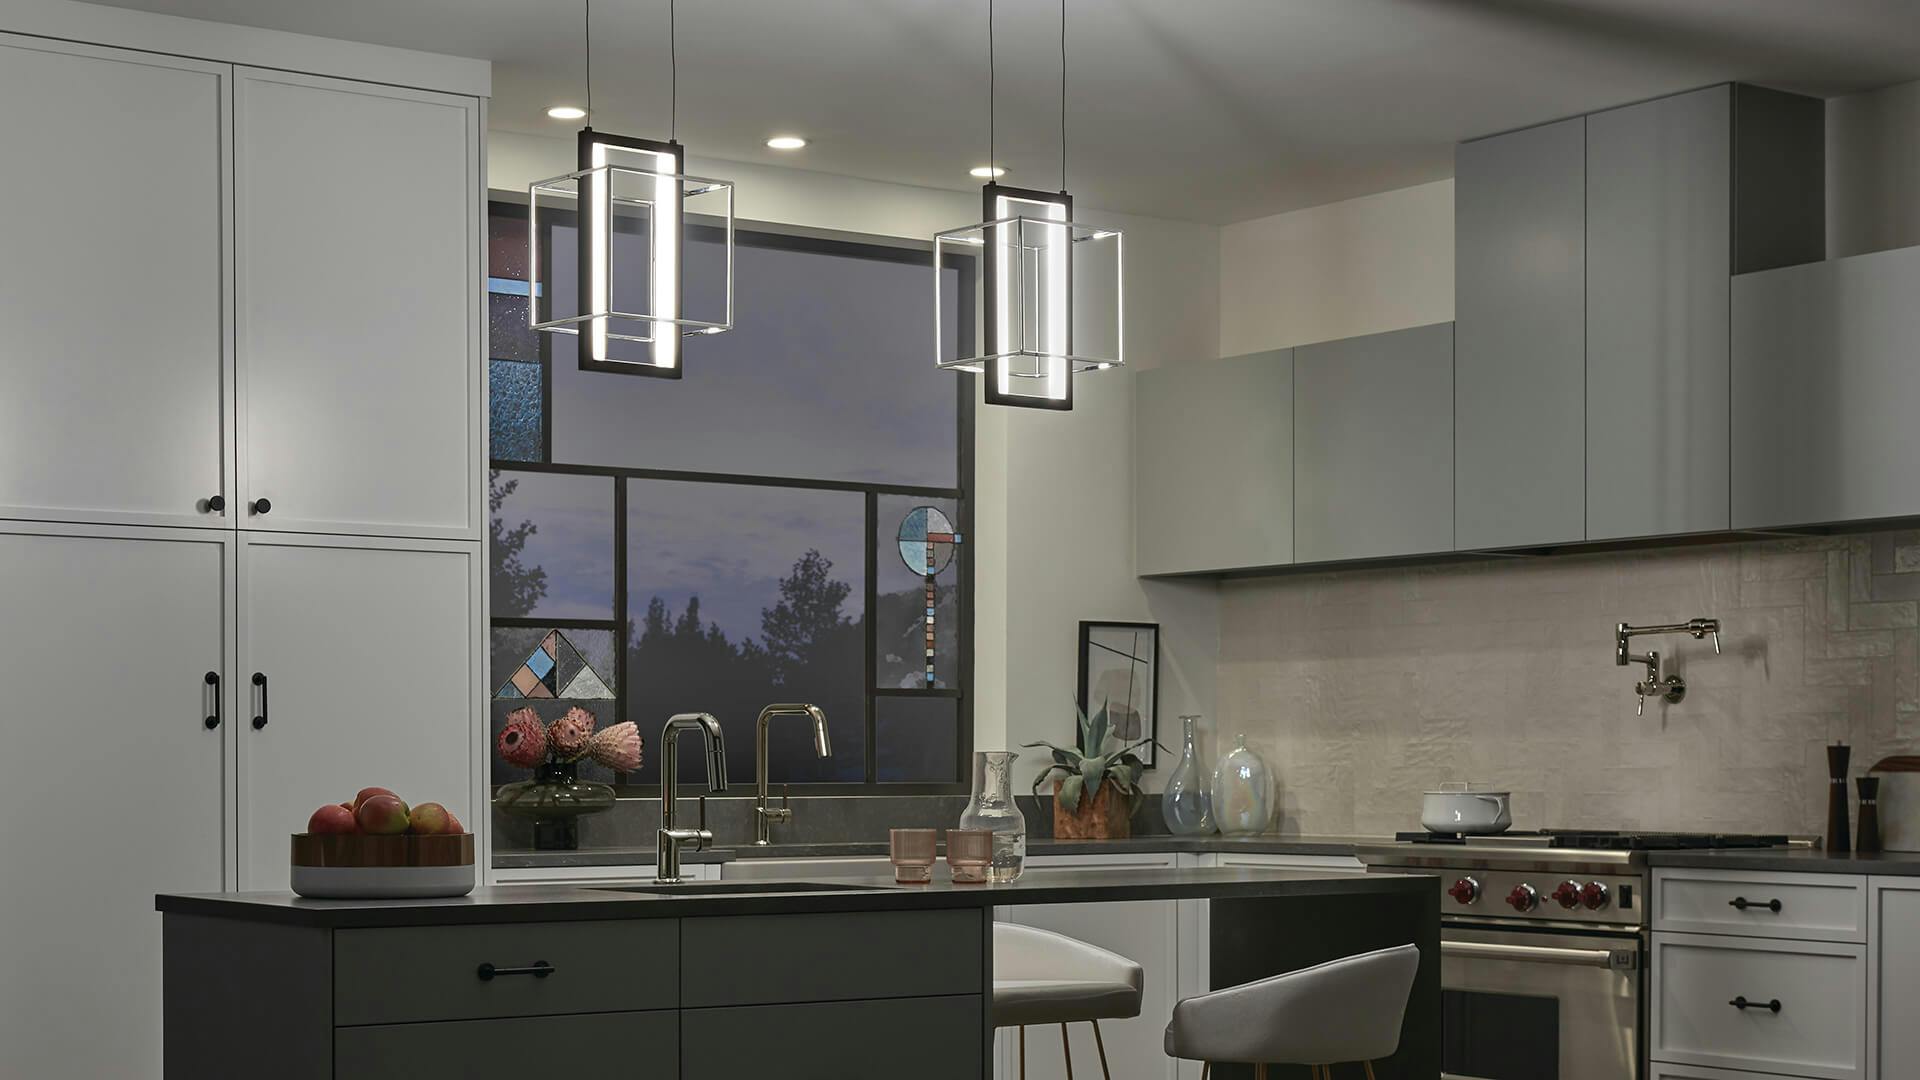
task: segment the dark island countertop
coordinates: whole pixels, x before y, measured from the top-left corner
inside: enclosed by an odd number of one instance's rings
[[[1886,852],[1875,854],[1832,853],[1821,849],[1794,848],[1790,849],[1733,849],[1648,852],[1648,864],[1655,868],[1673,867],[1773,873],[1777,872],[1901,876],[1920,876],[1920,852]]]
[[[1149,853],[1216,853],[1351,856],[1358,845],[1384,843],[1390,838],[1378,836],[1294,836],[1266,834],[1251,836],[1184,837],[1165,835],[1136,836],[1121,840],[1092,840],[1084,841],[1029,839],[1029,856]],[[651,848],[607,847],[565,851],[495,850],[491,862],[496,869],[587,867],[653,866],[655,855]],[[889,848],[883,840],[871,842],[804,843],[728,847],[683,855],[683,863],[720,862],[758,858],[789,859],[886,856]]]
[[[1217,899],[1430,893],[1434,885],[1427,877],[1342,870],[1230,869],[1141,870],[1051,869],[1002,885],[957,885],[945,880],[918,886],[897,886],[888,878],[840,879],[823,883],[743,882],[690,882],[680,886],[627,886],[588,888],[557,885],[482,888],[461,898],[382,900],[311,900],[288,893],[160,894],[155,909],[165,913],[331,929],[406,926],[739,915],[974,908],[1007,905],[1186,899]],[[781,891],[782,884],[796,884],[805,891]]]

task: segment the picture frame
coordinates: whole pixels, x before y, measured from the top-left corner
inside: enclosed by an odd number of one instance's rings
[[[1078,659],[1077,704],[1088,716],[1105,704],[1114,733],[1127,742],[1157,738],[1159,633],[1158,623],[1083,620],[1078,623]],[[1157,767],[1157,740],[1136,751],[1149,769]]]

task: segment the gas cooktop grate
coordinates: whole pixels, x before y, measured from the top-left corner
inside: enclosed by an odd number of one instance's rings
[[[1499,844],[1506,845],[1534,845],[1550,848],[1593,850],[1670,850],[1785,847],[1789,839],[1786,835],[1671,832],[1643,832],[1612,830],[1515,830],[1503,833],[1486,835],[1424,832],[1402,832],[1395,835],[1396,842],[1437,845]]]

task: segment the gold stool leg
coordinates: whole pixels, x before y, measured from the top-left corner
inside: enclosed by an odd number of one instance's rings
[[[1201,1080],[1209,1080],[1210,1070],[1210,1062],[1203,1061],[1203,1066],[1201,1076]]]
[[[1097,1019],[1091,1022],[1094,1033],[1102,1071],[1103,1080],[1112,1080],[1107,1058],[1104,1051],[1104,1045],[1100,1027]]]
[[[1365,1073],[1368,1080],[1377,1080],[1371,1061],[1363,1061],[1362,1063],[1365,1069]]]
[[[1268,1067],[1263,1062],[1255,1065],[1255,1074],[1256,1080],[1268,1080]]]
[[[1063,1059],[1065,1064],[1066,1080],[1072,1080],[1073,1076],[1068,1026],[1064,1021],[1060,1025],[1062,1036]]]

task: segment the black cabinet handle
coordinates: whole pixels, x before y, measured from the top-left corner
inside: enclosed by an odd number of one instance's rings
[[[477,975],[481,981],[490,981],[497,977],[518,976],[531,976],[535,978],[543,979],[554,973],[556,969],[546,961],[542,960],[525,967],[497,967],[490,963],[483,963],[478,966]]]
[[[212,689],[212,713],[204,718],[204,725],[206,729],[211,730],[217,729],[222,721],[222,696],[220,688],[220,677],[217,671],[207,671],[204,677],[204,683]]]
[[[1751,1001],[1742,995],[1736,997],[1728,1002],[1731,1006],[1743,1011],[1749,1008],[1764,1008],[1776,1014],[1781,1012],[1782,1004],[1779,999],[1771,999],[1765,1002]]]
[[[1744,897],[1737,897],[1729,901],[1730,906],[1743,912],[1755,908],[1761,908],[1774,913],[1781,912],[1783,905],[1778,898],[1765,901],[1750,901]]]
[[[206,501],[208,512],[215,513],[223,513],[226,507],[226,502],[223,495],[216,494],[209,497]]]
[[[253,501],[250,505],[251,512],[256,515],[264,515],[270,512],[272,505],[269,499],[265,498],[261,498]]]
[[[252,685],[259,688],[260,698],[260,712],[252,718],[252,727],[256,730],[262,730],[268,723],[268,680],[264,673],[256,672],[251,677]]]

